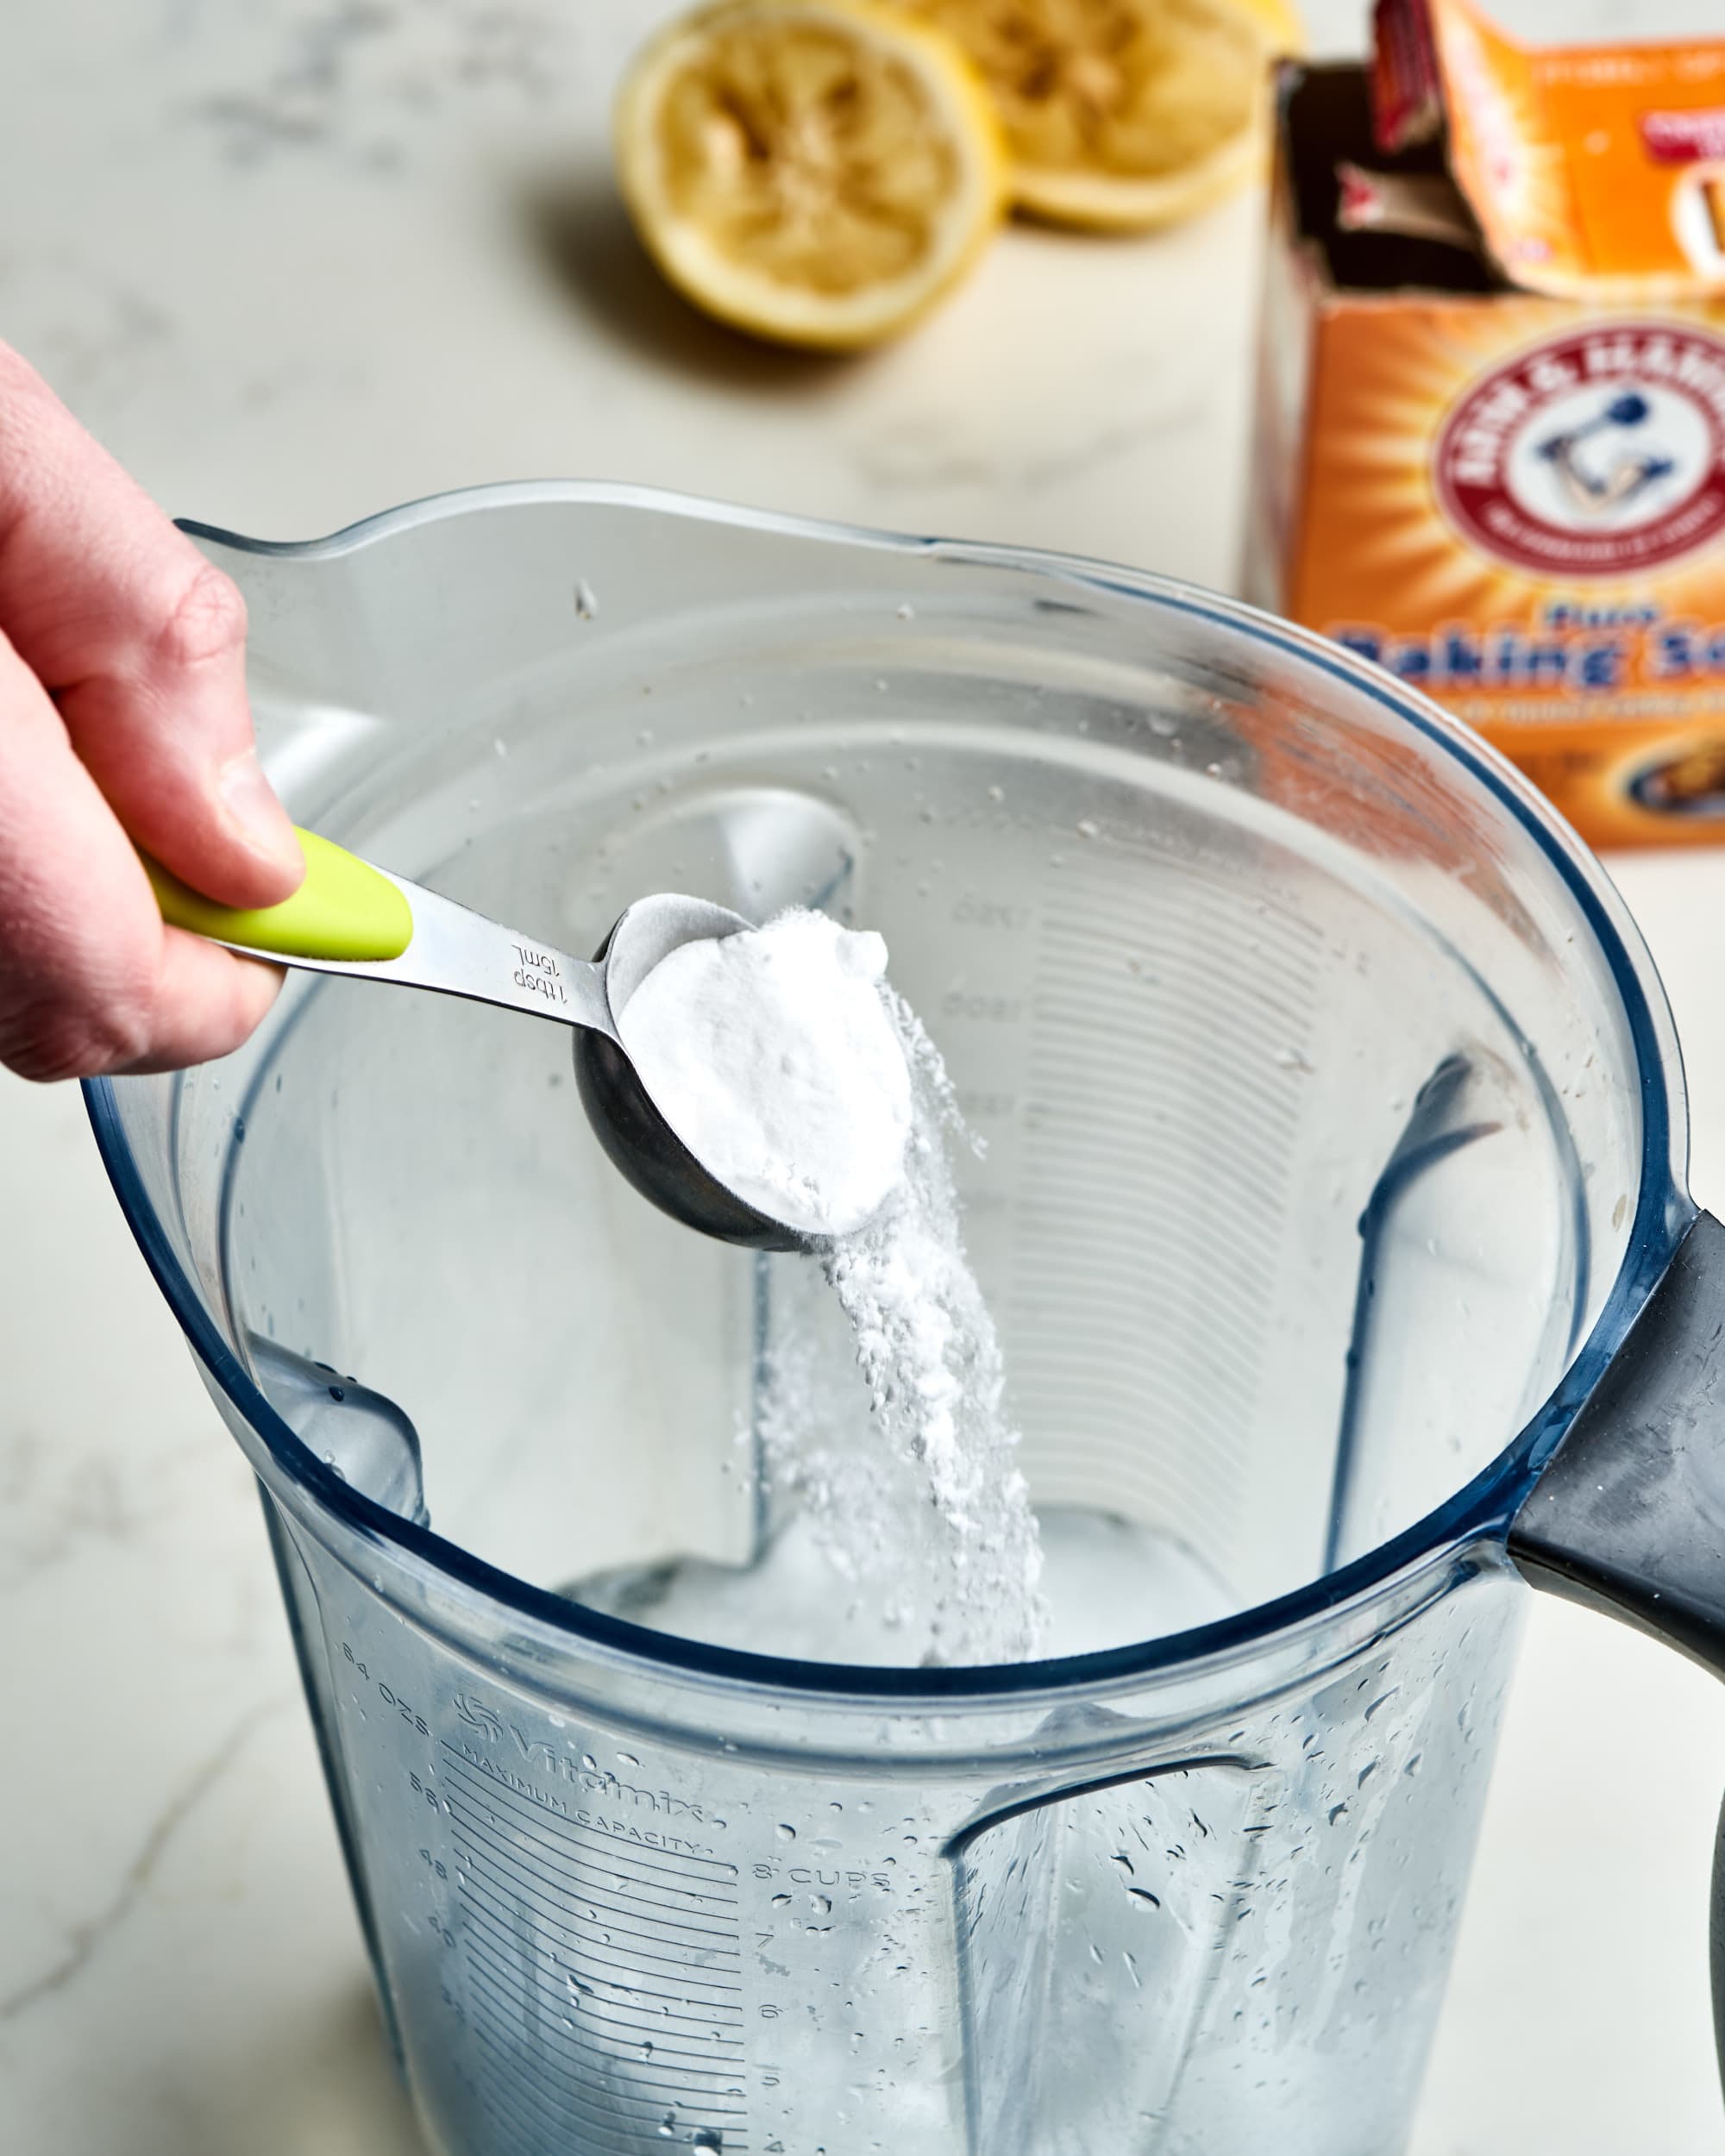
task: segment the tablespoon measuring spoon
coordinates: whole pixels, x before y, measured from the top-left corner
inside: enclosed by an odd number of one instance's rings
[[[753,925],[739,914],[704,899],[662,893],[637,900],[619,915],[593,962],[577,959],[353,855],[316,833],[298,830],[308,871],[299,891],[281,904],[260,909],[225,908],[198,894],[147,856],[144,862],[165,920],[247,956],[309,970],[431,990],[531,1013],[574,1029],[574,1061],[582,1103],[601,1146],[628,1180],[662,1211],[697,1231],[746,1247],[774,1250],[811,1247],[810,1236],[764,1213],[726,1187],[683,1144],[651,1099],[621,1042],[618,1018],[645,976],[671,951],[693,940],[728,936]]]

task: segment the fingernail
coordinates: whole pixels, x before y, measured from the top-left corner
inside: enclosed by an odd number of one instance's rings
[[[254,751],[248,751],[232,759],[222,770],[220,790],[224,806],[248,843],[255,850],[297,867],[303,866],[304,853],[289,817],[265,775]]]

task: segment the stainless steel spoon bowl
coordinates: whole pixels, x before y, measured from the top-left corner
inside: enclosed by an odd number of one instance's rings
[[[609,1157],[637,1189],[666,1213],[700,1232],[750,1249],[787,1250],[812,1247],[809,1236],[760,1212],[714,1177],[681,1141],[649,1096],[621,1042],[618,1020],[628,1000],[654,967],[686,942],[731,935],[752,925],[743,917],[709,901],[667,893],[644,898],[624,909],[592,962],[575,958],[355,856],[314,833],[300,830],[308,871],[302,888],[281,906],[249,911],[222,907],[202,897],[151,861],[145,863],[166,920],[247,956],[310,970],[432,990],[524,1012],[574,1028],[574,1058],[580,1098],[596,1135]]]

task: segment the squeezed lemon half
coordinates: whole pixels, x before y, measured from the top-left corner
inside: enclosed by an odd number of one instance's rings
[[[1095,229],[1138,230],[1183,218],[1229,194],[1260,167],[1272,56],[1299,48],[1302,32],[1289,0],[900,0],[918,16],[950,32],[980,68],[1006,129],[1014,203],[1032,216]]]
[[[616,116],[617,166],[625,198],[643,242],[669,280],[705,310],[756,335],[792,344],[839,350],[876,343],[909,325],[967,271],[997,225],[1006,207],[1006,161],[1000,127],[975,67],[944,30],[871,0],[722,0],[668,27],[637,56],[620,91]]]

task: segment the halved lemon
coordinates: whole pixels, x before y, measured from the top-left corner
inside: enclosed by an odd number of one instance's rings
[[[977,65],[995,101],[1008,138],[1013,198],[1021,209],[1047,220],[1097,229],[1139,230],[1187,216],[1229,194],[1260,167],[1271,58],[1299,47],[1302,34],[1289,0],[900,0],[919,17],[949,31]]]
[[[643,241],[670,281],[708,312],[762,337],[819,348],[869,346],[906,327],[967,270],[1006,209],[1004,144],[988,94],[965,55],[943,31],[869,0],[724,0],[669,25],[637,55],[621,89],[616,116],[617,163],[623,191]]]

